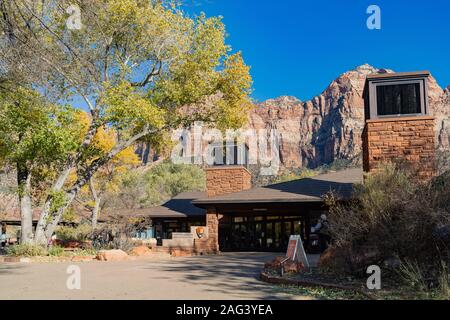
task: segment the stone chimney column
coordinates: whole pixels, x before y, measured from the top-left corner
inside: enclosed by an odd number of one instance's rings
[[[364,90],[365,116],[365,126],[362,134],[363,168],[365,172],[375,172],[385,163],[400,161],[409,165],[416,172],[417,180],[426,181],[435,176],[435,118],[429,114],[430,110],[428,100],[428,71],[376,74],[367,76]]]
[[[363,168],[365,172],[376,172],[383,163],[399,160],[405,161],[411,165],[413,169],[417,171],[418,179],[426,181],[435,175],[435,138],[434,125],[435,119],[431,116],[421,116],[419,117],[412,117],[380,119],[367,120],[365,126],[362,136],[363,146]]]
[[[207,196],[210,197],[246,190],[251,188],[251,174],[244,166],[228,166],[215,166],[206,169],[206,186]],[[226,218],[216,212],[216,208],[212,207],[206,209],[206,224],[208,228],[208,251],[215,253],[219,252],[219,244],[218,239],[219,225],[222,220]]]

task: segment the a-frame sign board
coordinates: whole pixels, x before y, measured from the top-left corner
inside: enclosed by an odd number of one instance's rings
[[[300,235],[292,235],[290,236],[286,255],[286,259],[284,260],[289,260],[301,262],[304,266],[304,267],[309,268],[309,264],[307,256],[303,245],[302,240]]]

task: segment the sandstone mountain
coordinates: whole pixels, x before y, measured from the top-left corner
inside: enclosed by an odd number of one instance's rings
[[[301,101],[294,97],[285,96],[265,101],[256,105],[249,118],[249,127],[256,129],[278,130],[280,138],[280,157],[282,165],[287,168],[292,167],[316,167],[323,164],[328,164],[338,159],[359,159],[361,152],[361,134],[364,124],[364,103],[362,94],[366,75],[374,73],[394,72],[386,69],[378,69],[366,64],[343,74],[336,79],[319,95],[307,101]],[[429,83],[429,100],[431,114],[436,117],[436,127],[437,147],[449,149],[450,143],[450,86],[444,89],[439,86],[434,78],[430,76]]]

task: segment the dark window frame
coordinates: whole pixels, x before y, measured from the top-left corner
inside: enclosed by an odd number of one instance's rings
[[[401,117],[407,117],[422,116],[427,115],[428,111],[428,87],[427,83],[426,78],[412,78],[408,79],[396,79],[388,80],[370,81],[369,84],[370,114],[370,119],[394,118]],[[380,86],[405,85],[403,84],[419,84],[420,90],[420,113],[406,113],[382,115],[378,114],[377,92],[377,88]]]
[[[212,163],[208,165],[217,166],[238,165],[248,167],[249,161],[249,148],[246,143],[232,142],[228,141],[224,141],[221,143],[213,143],[209,145],[212,149]]]

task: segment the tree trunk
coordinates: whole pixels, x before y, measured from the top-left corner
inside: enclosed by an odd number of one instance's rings
[[[33,239],[32,212],[31,187],[31,174],[28,170],[25,165],[21,164],[17,164],[17,178],[19,189],[19,197],[21,217],[21,237],[20,239],[21,243],[32,243]]]
[[[105,155],[95,160],[91,163],[82,171],[78,171],[78,179],[70,189],[65,193],[66,197],[65,205],[54,212],[50,212],[51,206],[53,202],[53,196],[49,195],[44,205],[36,228],[35,237],[35,243],[44,245],[48,245],[48,240],[51,236],[60,220],[64,211],[72,202],[79,191],[90,179],[98,169],[109,161],[120,152],[127,148],[141,138],[147,135],[161,131],[166,127],[151,131],[147,126],[142,131],[125,141],[117,145]],[[67,167],[67,171],[62,173],[59,177],[52,190],[60,192],[67,177],[71,167]]]
[[[95,205],[92,214],[92,228],[95,229],[97,228],[98,217],[100,209],[100,207],[101,197],[98,197],[95,201]]]
[[[46,226],[44,230],[45,230],[45,239],[48,241],[51,237],[55,231],[57,226],[60,221],[65,210],[70,206],[74,199],[77,193],[78,192],[71,191],[73,192],[68,192],[66,195],[66,201],[65,205],[60,208],[56,211],[51,214],[49,223]]]
[[[46,225],[49,223],[48,218],[49,220],[50,210],[53,199],[52,195],[49,195],[46,200],[42,208],[40,216],[36,227],[35,236],[35,244],[48,245],[48,240],[45,234]],[[62,171],[59,176],[52,188],[52,191],[55,192],[61,191],[62,188],[69,174],[71,168],[68,167]]]
[[[61,219],[62,215],[66,208],[70,206],[75,197],[76,193],[74,192],[67,192],[65,195],[65,204],[60,208],[54,212],[51,212],[50,209],[53,201],[53,197],[49,197],[43,207],[40,217],[40,222],[42,219],[42,223],[38,222],[38,224],[35,235],[35,243],[41,245],[47,246],[49,241],[55,230],[58,224]]]
[[[91,177],[89,181],[89,185],[92,196],[95,202],[94,207],[92,211],[92,228],[95,229],[96,229],[97,225],[98,215],[100,207],[100,204],[101,198],[97,193],[94,186],[93,177]]]

